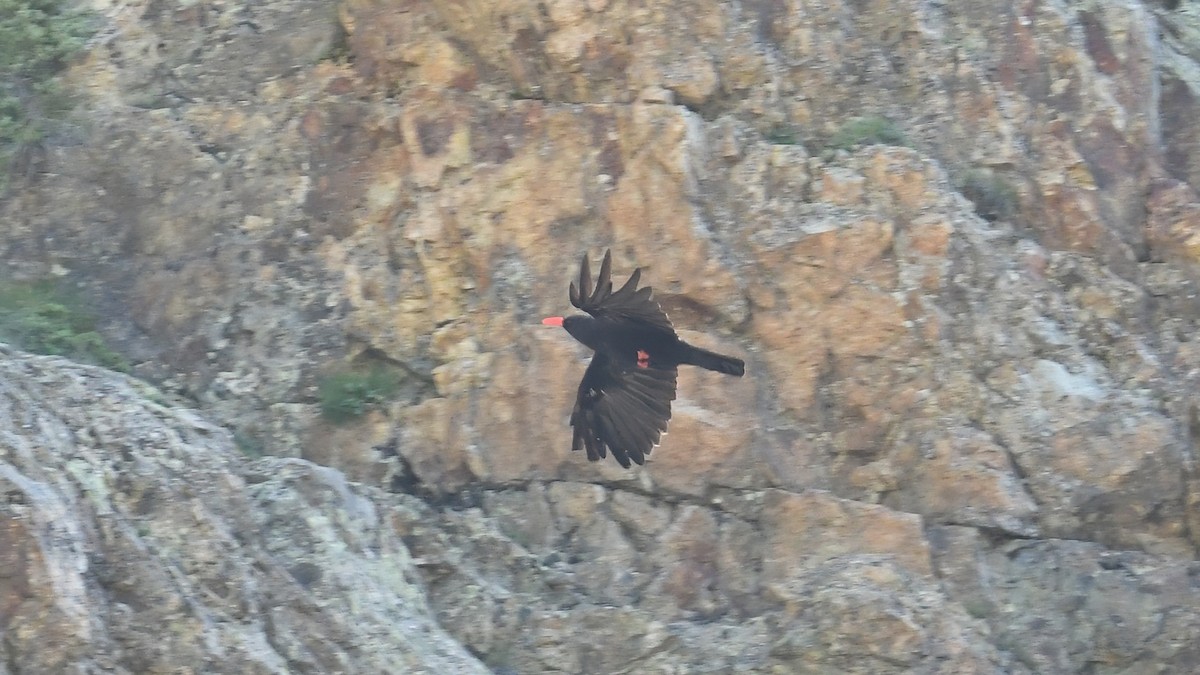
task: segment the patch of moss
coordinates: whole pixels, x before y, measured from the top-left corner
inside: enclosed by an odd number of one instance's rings
[[[377,367],[369,371],[352,370],[335,373],[320,380],[318,384],[318,393],[320,408],[323,416],[328,420],[335,423],[346,423],[361,416],[371,409],[382,405],[393,399],[399,392],[402,379],[401,373],[391,367]]]
[[[828,145],[831,150],[850,150],[859,146],[879,144],[910,147],[910,142],[901,129],[893,122],[882,116],[868,116],[864,117],[856,117],[846,121],[831,138]]]
[[[801,143],[799,135],[794,129],[787,125],[778,125],[773,127],[764,135],[768,143],[776,145],[797,145]]]
[[[982,168],[975,168],[966,172],[958,182],[958,190],[974,204],[976,213],[981,217],[989,221],[1009,220],[1016,214],[1019,206],[1019,196],[1015,187],[1002,176],[991,170]]]
[[[962,602],[964,610],[972,617],[979,619],[985,619],[993,613],[991,605],[986,599],[974,597],[969,597]]]
[[[245,456],[252,459],[262,458],[265,454],[264,444],[260,438],[242,430],[238,430],[233,433],[233,438],[235,445],[240,452]]]
[[[334,35],[329,45],[320,56],[318,60],[342,64],[350,63],[352,59],[352,52],[349,40],[349,35],[339,22],[335,18],[334,22]]]
[[[81,303],[52,281],[0,283],[0,339],[32,353],[64,356],[73,360],[100,365],[117,371],[127,371],[130,365],[122,356],[110,348],[105,340],[95,329],[95,318],[82,307]]]

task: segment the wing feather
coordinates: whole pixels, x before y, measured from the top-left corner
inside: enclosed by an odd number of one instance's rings
[[[607,250],[602,262],[600,270],[592,296],[589,298],[589,302],[594,304],[599,302],[606,297],[611,294],[611,250]]]
[[[588,257],[585,251],[582,260],[579,281],[579,289],[578,298],[581,302],[589,299],[592,294],[592,285],[590,269]]]
[[[640,280],[641,272],[640,268],[636,268],[624,285],[617,291],[612,294],[610,298],[610,302],[626,302],[634,296],[637,285]]]
[[[675,399],[676,369],[642,368],[638,367],[622,368],[602,353],[596,353],[588,367],[581,382],[570,421],[573,428],[572,450],[586,449],[589,460],[596,461],[611,453],[618,463],[627,468],[631,462],[642,464],[665,431],[671,416],[671,402]]]
[[[623,320],[674,333],[673,327],[667,315],[653,298],[652,287],[637,288],[641,274],[640,269],[635,269],[628,280],[614,293],[611,277],[611,250],[607,250],[605,254],[595,285],[592,284],[589,262],[585,253],[581,266],[578,286],[572,284],[568,292],[572,305],[599,319]]]
[[[632,405],[625,404],[613,407],[619,415],[615,424],[618,429],[618,440],[628,449],[631,456],[643,451],[647,452],[654,446],[657,441],[656,429],[651,425],[647,424],[639,418],[636,410],[631,410]]]
[[[636,453],[636,448],[631,441],[623,435],[621,427],[614,419],[604,416],[597,416],[596,420],[599,440],[606,445],[620,465],[625,468],[630,468],[630,455]]]

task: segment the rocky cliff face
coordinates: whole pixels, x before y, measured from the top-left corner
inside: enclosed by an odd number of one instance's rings
[[[196,414],[147,402],[130,379],[4,351],[4,556],[0,615],[8,673],[58,669],[209,672],[538,671],[973,672],[1185,672],[1196,662],[1198,489],[1194,461],[1200,352],[1197,348],[1199,10],[1110,0],[1064,3],[641,2],[374,2],[165,3],[104,3],[105,29],[69,77],[83,93],[82,142],[47,144],[41,166],[4,200],[0,256],[15,275],[66,275],[107,313],[106,331],[136,363],[134,373],[193,403]],[[643,470],[572,457],[565,420],[584,354],[564,333],[537,326],[539,316],[562,313],[579,254],[612,246],[619,273],[639,266],[687,338],[746,358],[746,379],[684,371],[670,436]],[[347,362],[394,368],[407,377],[396,402],[338,427],[318,416],[315,382]],[[236,454],[222,426],[274,457],[251,461]]]
[[[4,350],[0,354],[0,426],[4,431],[0,479],[4,487],[0,606],[5,627],[3,673],[186,672],[488,672],[436,622],[415,561],[402,542],[405,532],[403,502],[385,500],[376,490],[348,483],[342,473],[295,459],[269,459],[250,464],[234,449],[230,433],[192,412],[155,403],[152,388],[107,371]]]

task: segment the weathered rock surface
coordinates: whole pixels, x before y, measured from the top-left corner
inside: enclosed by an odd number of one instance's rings
[[[350,483],[338,472],[296,459],[247,460],[235,451],[230,434],[189,412],[147,401],[149,388],[110,372],[5,350],[0,353],[0,413],[5,431],[0,478],[7,496],[2,514],[5,572],[0,589],[6,672],[488,672],[445,632],[449,630],[496,669],[595,672],[664,667],[741,669],[848,663],[865,656],[883,666],[947,661],[948,667],[979,667],[1002,662],[995,650],[973,637],[978,628],[939,591],[918,517],[834,498],[826,494],[755,493],[733,499],[729,505],[665,504],[634,492],[561,482],[482,494],[476,507],[438,512],[416,499]],[[875,598],[891,597],[902,615],[875,608],[864,623],[843,614],[808,625],[822,603],[867,610]],[[885,632],[831,657],[812,653],[812,645],[849,638]],[[630,641],[623,649],[604,649],[578,637],[587,634]],[[576,530],[563,542],[549,533]],[[844,534],[820,543],[828,531]]]
[[[404,534],[376,490],[352,485],[337,471],[294,459],[267,459],[252,465],[235,449],[229,432],[192,413],[146,400],[151,388],[102,369],[76,366],[59,359],[21,355],[0,346],[0,487],[6,497],[0,511],[0,547],[4,561],[0,581],[0,628],[4,636],[4,673],[90,673],[489,672],[437,624],[415,562],[402,542]]]
[[[1191,636],[1200,626],[1200,593],[1191,582],[1197,563],[1067,540],[1006,540],[970,526],[927,526],[921,516],[814,491],[748,490],[706,500],[672,500],[626,488],[557,481],[475,491],[453,508],[348,482],[339,472],[298,459],[241,457],[228,433],[191,412],[150,401],[153,389],[114,373],[1,349],[0,417],[5,429],[0,476],[6,498],[0,514],[5,573],[0,579],[5,672],[524,672],[714,671],[721,672],[1077,672],[1088,664],[1183,673],[1197,656]]]
[[[24,494],[6,515],[21,599],[6,626],[82,627],[75,605],[102,619],[60,653],[39,654],[36,633],[11,632],[5,652],[33,660],[93,653],[130,672],[235,662],[310,672],[447,666],[473,654],[498,672],[740,671],[817,672],[1188,672],[1200,604],[1192,587],[1200,516],[1194,449],[1200,425],[1198,115],[1200,9],[1102,0],[1061,3],[640,2],[411,2],[274,0],[250,6],[123,1],[103,5],[108,25],[70,78],[83,89],[86,123],[73,143],[49,141],[41,166],[0,203],[0,258],[16,275],[66,275],[109,316],[104,328],[137,363],[135,373],[193,401],[209,424],[134,399],[127,381],[41,359],[7,355],[9,399],[55,423],[12,428],[5,480],[49,485],[45,502]],[[619,273],[638,265],[687,338],[746,358],[746,379],[684,371],[670,436],[643,470],[589,464],[568,452],[565,420],[584,353],[566,335],[535,324],[566,309],[565,287],[582,252],[612,247]],[[347,362],[394,365],[407,374],[400,398],[349,426],[332,426],[317,414],[315,382]],[[912,146],[830,147],[847,116],[887,116]],[[276,456],[247,464],[213,423]],[[137,424],[94,402],[116,391]],[[145,597],[118,581],[149,578]],[[80,567],[78,550],[110,562]]]

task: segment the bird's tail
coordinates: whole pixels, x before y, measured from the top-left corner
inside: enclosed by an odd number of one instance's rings
[[[745,369],[743,360],[737,358],[720,354],[690,345],[688,345],[689,349],[682,363],[693,365],[717,372],[743,377]]]

